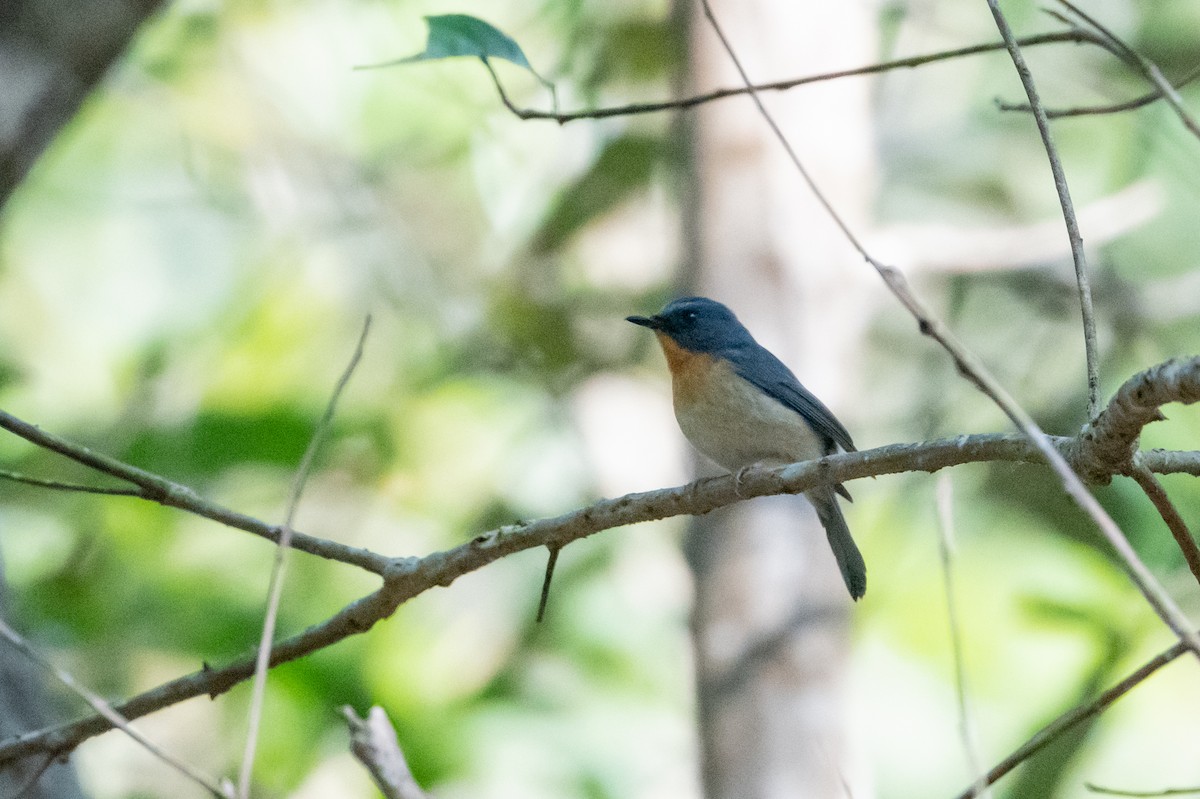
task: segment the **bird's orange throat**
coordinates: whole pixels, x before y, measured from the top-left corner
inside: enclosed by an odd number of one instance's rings
[[[673,395],[676,406],[690,404],[704,388],[717,359],[710,354],[689,350],[681,346],[670,336],[660,331],[655,331],[672,376]]]
[[[665,355],[669,368],[673,376],[679,371],[686,371],[688,362],[696,355],[678,345],[672,337],[660,331],[655,331],[656,336]]]

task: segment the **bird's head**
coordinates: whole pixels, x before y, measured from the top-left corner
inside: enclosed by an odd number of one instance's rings
[[[695,352],[714,352],[736,346],[752,340],[748,332],[730,309],[721,303],[704,297],[685,297],[671,301],[657,314],[649,317],[639,316],[627,316],[627,321],[653,330],[661,336],[668,337],[682,348]]]

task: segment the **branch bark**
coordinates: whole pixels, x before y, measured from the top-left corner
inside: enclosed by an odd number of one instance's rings
[[[1133,470],[1138,441],[1143,428],[1152,422],[1166,420],[1160,407],[1173,402],[1189,404],[1200,401],[1200,356],[1169,360],[1138,373],[1124,383],[1100,414],[1086,425],[1064,453],[1076,472],[1090,484],[1106,485],[1114,475],[1128,475]]]
[[[423,791],[412,774],[398,741],[396,732],[385,711],[380,706],[372,706],[366,718],[359,718],[351,706],[343,706],[342,711],[351,734],[351,751],[368,770],[376,784],[387,799],[428,799],[428,795]]]

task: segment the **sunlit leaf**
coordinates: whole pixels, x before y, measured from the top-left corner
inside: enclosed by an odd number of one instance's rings
[[[473,16],[461,14],[425,16],[428,27],[428,35],[425,49],[421,52],[411,56],[370,66],[381,67],[466,56],[477,57],[486,62],[493,58],[507,61],[527,70],[544,83],[548,83],[534,70],[519,45],[510,37],[489,23]]]

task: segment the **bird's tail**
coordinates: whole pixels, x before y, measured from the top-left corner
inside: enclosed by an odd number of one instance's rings
[[[817,490],[805,494],[816,510],[819,519],[826,532],[827,537],[847,588],[852,598],[856,601],[866,593],[866,564],[848,528],[834,493],[830,490]]]

